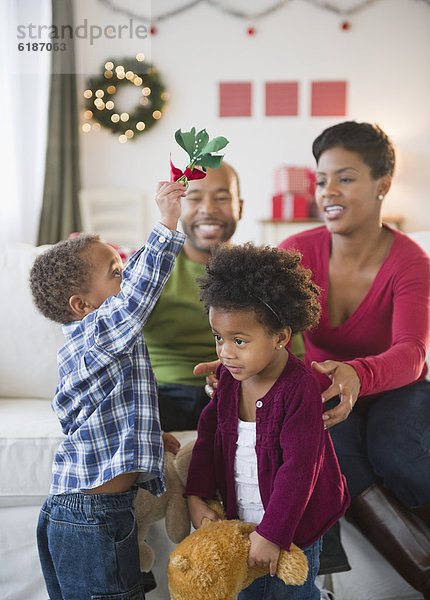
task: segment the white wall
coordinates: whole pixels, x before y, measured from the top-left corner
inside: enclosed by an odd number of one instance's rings
[[[169,151],[183,169],[186,157],[175,143],[173,135],[176,128],[206,127],[211,136],[225,135],[231,142],[226,151],[226,159],[239,171],[246,208],[235,241],[262,241],[258,219],[269,217],[274,167],[282,162],[313,166],[311,143],[322,129],[346,118],[310,117],[310,82],[314,80],[348,80],[347,119],[376,122],[391,136],[397,148],[398,164],[395,182],[386,201],[386,213],[404,215],[406,231],[429,228],[428,191],[430,187],[430,6],[422,0],[381,0],[367,7],[350,19],[351,30],[341,31],[341,17],[301,0],[295,0],[271,15],[255,23],[257,33],[253,36],[246,35],[247,23],[203,5],[160,23],[151,43],[152,61],[161,74],[170,96],[169,104],[164,116],[154,127],[135,141],[120,145],[116,136],[105,130],[82,134],[82,179],[84,187],[105,186],[124,186],[141,188],[146,194],[148,227],[158,215],[152,201],[156,180],[169,177]],[[253,81],[253,116],[249,118],[218,118],[218,85],[219,81]],[[299,117],[264,117],[264,82],[277,80],[299,80]],[[99,72],[100,65],[112,57],[133,56],[141,49],[137,40],[126,39],[113,42],[98,40],[88,53],[88,45],[77,40],[78,58],[88,71]],[[112,24],[127,22],[127,18],[110,10],[94,0],[75,0],[76,20],[86,17],[91,21]],[[81,87],[85,90],[85,77],[81,75]],[[139,3],[134,1],[133,8],[138,13]]]

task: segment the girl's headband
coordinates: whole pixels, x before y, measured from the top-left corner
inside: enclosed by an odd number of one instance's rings
[[[276,318],[282,327],[282,322],[277,311],[270,305],[261,298],[253,294],[251,295],[260,302],[265,305],[265,306]]]

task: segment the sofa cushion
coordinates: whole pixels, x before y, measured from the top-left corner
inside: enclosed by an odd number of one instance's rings
[[[0,398],[0,506],[14,506],[20,504],[38,504],[45,498],[49,491],[53,458],[59,444],[64,438],[58,419],[51,408],[49,400],[17,398]]]
[[[28,277],[32,265],[37,255],[45,250],[46,246],[37,248],[26,244],[11,244],[9,245],[0,245],[0,268],[4,277],[3,292],[0,297],[0,312],[3,316],[2,323],[2,342],[0,352],[0,397],[33,398],[52,398],[55,391],[57,379],[56,352],[65,341],[60,325],[52,322],[41,315],[34,306],[29,286]]]
[[[52,464],[55,453],[60,443],[65,439],[57,417],[52,410],[50,401],[46,400],[30,398],[26,399],[0,398],[0,506],[34,505],[41,503],[49,492]],[[196,431],[171,432],[184,445],[196,437]]]

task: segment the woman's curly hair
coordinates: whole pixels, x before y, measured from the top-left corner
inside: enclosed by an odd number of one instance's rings
[[[30,287],[35,305],[44,316],[54,321],[64,324],[74,320],[69,304],[70,297],[76,294],[88,291],[91,277],[91,263],[85,255],[85,251],[91,244],[100,241],[100,236],[92,234],[81,234],[74,238],[59,242],[37,257],[30,272]]]
[[[214,252],[206,267],[206,274],[197,280],[200,288],[200,298],[208,312],[210,307],[232,310],[254,310],[257,319],[270,333],[274,333],[289,326],[294,334],[311,328],[318,323],[321,308],[319,301],[319,288],[311,279],[311,272],[300,264],[301,257],[300,253],[264,246],[259,247],[249,243],[237,246],[221,245]]]

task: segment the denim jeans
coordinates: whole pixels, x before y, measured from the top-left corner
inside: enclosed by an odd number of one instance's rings
[[[407,386],[390,391],[375,400],[367,401],[358,400],[353,410],[347,419],[331,428],[330,432],[342,472],[346,477],[349,490],[352,498],[356,497],[373,483],[379,481],[394,494],[405,506],[420,506],[430,503],[430,382],[422,381],[411,386]]]
[[[40,513],[37,531],[38,548],[43,573],[50,600],[142,600],[146,597],[140,583],[139,553],[137,539],[137,527],[133,506],[135,492],[126,492],[119,494],[74,494],[50,496],[45,502]]]
[[[276,576],[272,577],[268,574],[262,577],[258,578],[249,586],[238,595],[237,600],[320,600],[320,591],[315,584],[315,580],[319,569],[319,557],[322,545],[322,537],[309,547],[303,549],[308,561],[309,570],[307,579],[302,586],[287,585],[280,579]]]
[[[193,430],[197,429],[197,424],[202,411],[210,399],[201,386],[174,385],[160,385],[158,389],[158,397],[161,426],[164,431],[178,431]]]

